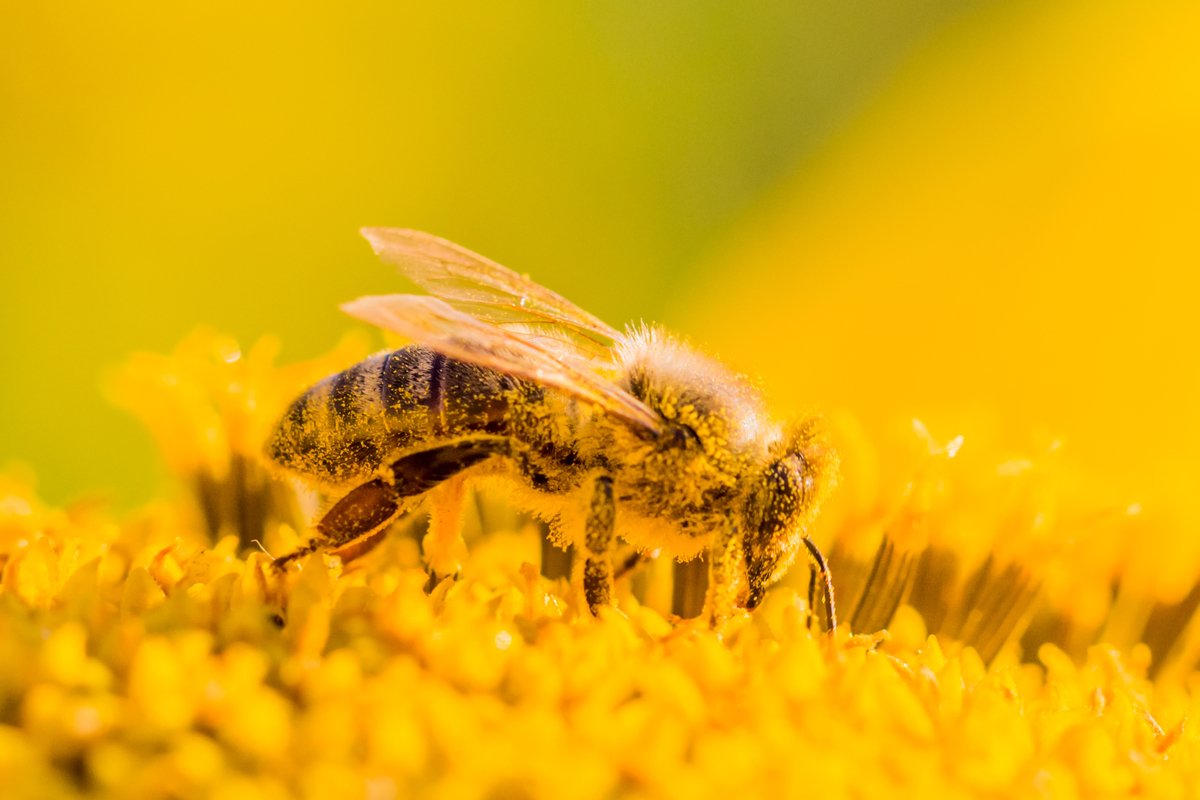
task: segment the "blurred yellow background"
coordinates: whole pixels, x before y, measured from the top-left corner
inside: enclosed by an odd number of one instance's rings
[[[865,506],[874,501],[872,481],[903,488],[910,463],[888,458],[889,443],[908,436],[914,415],[941,441],[965,433],[962,458],[1040,458],[1058,443],[1072,475],[1060,488],[1090,510],[1138,504],[1151,519],[1182,534],[1168,537],[1176,551],[1158,558],[1185,572],[1200,559],[1200,177],[1200,5],[1186,2],[1086,2],[993,5],[944,29],[935,44],[913,56],[868,109],[731,233],[669,315],[750,372],[762,375],[781,406],[853,412],[853,427],[877,452],[851,461],[849,488]]]
[[[1112,497],[1188,508],[1197,478],[1198,339],[1192,319],[1198,284],[1200,22],[1194,3],[805,0],[789,3],[469,4],[8,4],[0,13],[0,459],[32,463],[48,500],[109,488],[122,506],[151,497],[161,473],[150,437],[102,397],[100,375],[135,349],[167,351],[197,325],[209,324],[248,343],[268,332],[282,337],[285,362],[327,351],[350,325],[335,309],[346,298],[403,287],[355,234],[361,224],[426,228],[527,273],[613,323],[659,318],[761,377],[783,410],[816,406],[859,419],[870,437],[884,438],[916,414],[942,439],[961,432],[1020,455],[1064,440]]]

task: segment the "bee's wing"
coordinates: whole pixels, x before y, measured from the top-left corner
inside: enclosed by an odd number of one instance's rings
[[[402,274],[433,295],[441,298],[453,307],[474,317],[494,323],[521,338],[540,339],[552,349],[586,359],[612,360],[612,345],[622,337],[615,329],[551,291],[515,272],[456,244],[424,232],[392,228],[362,228],[361,232],[384,262],[396,267]]]
[[[456,309],[436,297],[412,295],[363,296],[340,307],[352,316],[432,348],[446,355],[530,380],[535,383],[557,389],[599,407],[609,413],[653,432],[660,431],[659,418],[653,411],[628,393],[586,369],[572,367],[533,342]]]

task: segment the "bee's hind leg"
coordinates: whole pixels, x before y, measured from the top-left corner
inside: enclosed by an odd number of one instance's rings
[[[597,614],[600,607],[611,603],[614,579],[611,552],[614,538],[615,518],[615,505],[612,479],[605,476],[595,478],[585,524],[584,537],[586,556],[583,566],[583,585],[585,598],[592,613]]]
[[[401,496],[393,485],[381,478],[376,478],[354,488],[329,509],[316,526],[319,535],[294,552],[275,560],[273,566],[278,570],[284,569],[287,564],[322,548],[335,548],[349,543],[379,528],[391,520],[401,509]]]
[[[430,568],[430,589],[446,577],[454,576],[460,571],[467,554],[461,531],[461,525],[466,488],[462,474],[465,470],[495,456],[511,455],[511,444],[502,437],[487,436],[455,442],[408,454],[390,464],[397,496],[407,498],[429,493],[430,507],[430,530],[421,544]]]
[[[287,562],[322,548],[336,548],[347,544],[380,528],[402,511],[406,500],[423,494],[468,468],[493,456],[509,454],[509,443],[501,437],[482,437],[411,453],[391,463],[388,467],[391,479],[377,477],[354,488],[329,509],[316,527],[320,535],[295,553],[276,561],[277,568],[282,568]]]
[[[278,571],[283,571],[289,563],[296,561],[319,550],[325,543],[320,539],[313,539],[303,545],[294,551],[285,555],[272,560],[272,567]]]

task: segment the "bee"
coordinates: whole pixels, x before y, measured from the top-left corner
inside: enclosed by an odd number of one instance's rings
[[[709,580],[703,616],[716,625],[736,607],[754,609],[802,551],[810,562],[809,609],[813,609],[819,579],[830,633],[836,629],[832,581],[824,557],[806,532],[836,479],[837,461],[817,416],[785,426],[770,420],[762,396],[747,380],[663,329],[643,325],[618,331],[546,288],[456,244],[420,231],[367,227],[361,231],[381,259],[429,293],[362,297],[341,306],[342,311],[413,342],[402,349],[380,353],[311,387],[290,406],[269,437],[264,450],[271,464],[335,497],[315,526],[317,534],[307,545],[275,562],[279,566],[322,548],[344,547],[378,532],[429,497],[431,520],[425,550],[436,579],[455,571],[455,529],[466,483],[490,479],[508,485],[516,504],[546,520],[558,546],[576,545],[576,583],[593,614],[612,600],[614,576],[613,555],[620,538],[644,554],[660,549],[683,561],[708,553]]]

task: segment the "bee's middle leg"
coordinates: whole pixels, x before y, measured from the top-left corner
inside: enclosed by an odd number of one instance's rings
[[[459,476],[444,481],[429,492],[430,511],[429,530],[422,542],[422,547],[432,574],[431,580],[434,584],[447,577],[455,576],[460,572],[468,551],[462,533],[462,520],[467,491],[465,481]]]
[[[820,576],[821,585],[824,597],[826,620],[826,629],[831,639],[836,640],[836,614],[832,578],[826,561],[819,548],[808,536],[804,536],[802,540],[806,548],[811,567],[809,591],[809,602],[810,614],[809,623],[810,629],[812,618],[816,613],[815,604],[818,575]]]
[[[467,552],[461,529],[466,487],[462,472],[494,456],[511,456],[511,444],[503,437],[482,437],[453,443],[410,454],[392,463],[391,467],[398,493],[406,498],[429,492],[430,505],[430,529],[422,543],[431,574],[431,585],[435,585],[444,578],[454,576],[460,571]]]
[[[611,560],[611,552],[614,541],[615,515],[615,505],[612,479],[605,476],[595,478],[585,525],[584,538],[586,557],[583,567],[583,583],[585,598],[592,613],[597,614],[600,607],[610,603],[613,591],[613,568]]]

